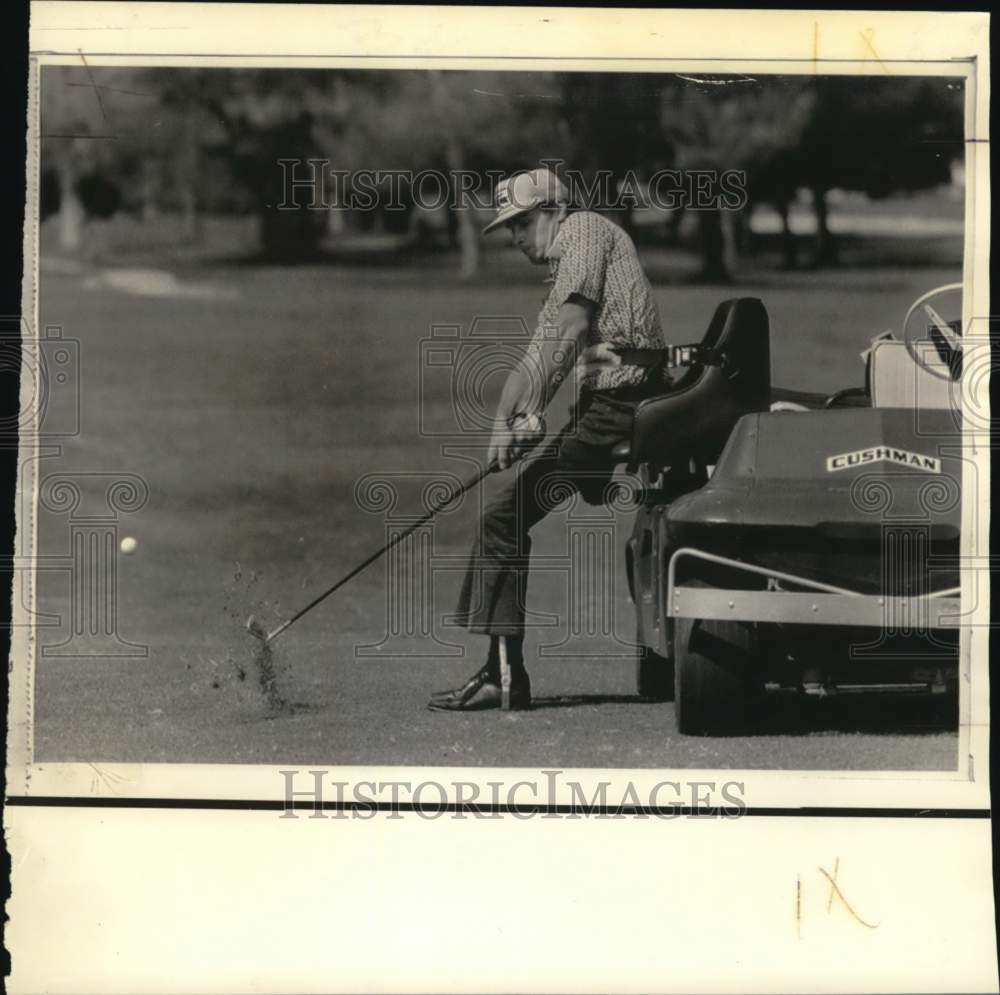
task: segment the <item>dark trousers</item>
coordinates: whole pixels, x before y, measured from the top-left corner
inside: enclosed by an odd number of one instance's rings
[[[650,392],[639,388],[620,388],[616,390],[583,392],[569,423],[554,440],[517,466],[515,478],[485,507],[462,584],[455,621],[472,632],[493,635],[523,635],[531,543],[530,530],[541,519],[576,492],[589,504],[600,505],[607,500],[616,463],[611,451],[618,444],[631,438],[635,405]]]

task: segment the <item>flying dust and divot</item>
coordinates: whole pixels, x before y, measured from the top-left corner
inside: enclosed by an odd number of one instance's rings
[[[222,670],[222,678],[216,675],[211,685],[217,689],[222,688],[222,680],[236,679],[240,686],[249,684],[263,700],[267,715],[272,716],[289,713],[301,709],[286,697],[280,686],[288,673],[288,664],[283,661],[277,661],[270,644],[258,638],[251,646],[249,660],[245,653],[229,652],[221,667],[213,661],[217,668]],[[250,617],[278,615],[279,603],[259,599],[250,601],[259,577],[255,570],[244,574],[241,564],[235,563],[232,587],[227,592],[224,611],[242,630],[246,604],[249,600],[255,614]]]
[[[278,693],[274,679],[275,672],[271,644],[293,624],[320,604],[395,546],[433,518],[439,512],[470,490],[479,485],[484,478],[498,469],[497,463],[490,463],[449,493],[423,516],[407,529],[399,533],[311,601],[287,619],[269,631],[254,613],[250,614],[245,623],[247,631],[257,640],[258,646],[254,659],[257,672],[260,676],[261,688],[270,704],[272,698],[283,701]],[[510,676],[505,656],[501,650],[501,673],[504,684],[504,711],[509,704],[509,690]],[[254,571],[250,584],[255,583],[258,575]],[[283,702],[283,708],[293,707]],[[237,581],[240,573],[237,564]]]

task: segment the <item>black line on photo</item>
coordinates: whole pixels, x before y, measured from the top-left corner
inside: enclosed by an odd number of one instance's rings
[[[720,806],[702,809],[683,806],[634,807],[561,805],[526,805],[500,806],[468,804],[427,805],[399,804],[294,801],[290,804],[280,800],[129,798],[85,798],[65,796],[15,796],[6,798],[6,805],[33,808],[147,809],[209,811],[296,811],[408,813],[428,812],[453,814],[477,812],[507,814],[568,815],[572,813],[594,817],[620,813],[633,816],[651,815],[679,817],[777,817],[786,818],[989,819],[989,809],[929,808],[765,807],[749,807],[738,813]]]

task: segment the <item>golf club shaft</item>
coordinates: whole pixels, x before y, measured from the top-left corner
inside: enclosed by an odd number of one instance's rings
[[[404,531],[395,535],[392,539],[299,611],[268,634],[264,641],[269,644],[299,619],[368,567],[385,553],[426,523],[444,508],[478,484],[489,474],[498,468],[495,463],[490,463],[484,468],[454,491],[411,526]]]
[[[501,683],[501,711],[510,711],[511,672],[507,653],[506,636],[498,636],[498,643]]]

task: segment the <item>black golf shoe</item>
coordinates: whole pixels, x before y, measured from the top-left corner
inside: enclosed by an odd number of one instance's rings
[[[482,681],[499,684],[499,670],[497,665],[487,663],[461,686],[451,689],[432,692],[431,701],[459,696],[475,682]]]
[[[454,711],[470,711],[502,708],[502,690],[496,668],[488,664],[479,670],[461,687],[453,690],[434,693],[428,703],[428,707],[435,710]],[[510,690],[510,710],[520,710],[530,708],[531,698],[530,679],[525,669],[513,672]]]

